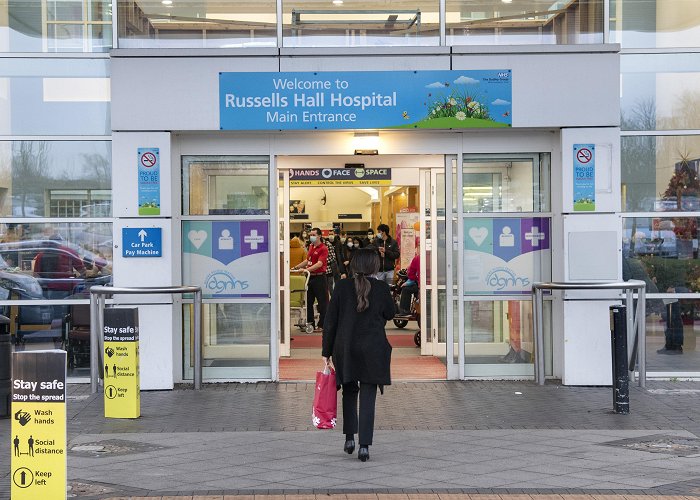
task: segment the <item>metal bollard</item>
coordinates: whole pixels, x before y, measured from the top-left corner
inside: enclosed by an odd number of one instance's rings
[[[629,414],[629,375],[627,355],[627,335],[626,312],[626,306],[620,305],[610,306],[612,365],[613,411],[618,414]]]
[[[12,351],[11,338],[9,330],[10,320],[8,317],[0,315],[0,418],[9,416],[11,411],[11,362]]]

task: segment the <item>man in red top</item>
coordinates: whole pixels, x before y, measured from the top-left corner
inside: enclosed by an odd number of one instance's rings
[[[327,270],[328,254],[328,249],[322,240],[320,228],[312,228],[310,234],[309,239],[311,243],[308,250],[307,259],[291,269],[296,269],[306,268],[311,274],[309,281],[307,293],[307,322],[314,325],[314,314],[313,305],[315,299],[318,303],[319,321],[317,326],[313,332],[322,332],[323,323],[328,302],[328,294],[327,281],[325,275]]]

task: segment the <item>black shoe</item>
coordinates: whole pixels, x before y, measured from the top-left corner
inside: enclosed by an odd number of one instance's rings
[[[365,462],[369,460],[369,453],[368,448],[367,446],[363,446],[361,445],[358,452],[358,458],[360,461]]]
[[[674,348],[669,348],[665,347],[656,351],[659,354],[674,355],[678,355],[683,354],[683,352],[682,347]]]
[[[344,448],[344,452],[351,454],[353,453],[355,448],[355,444],[354,439],[349,439],[345,441]]]

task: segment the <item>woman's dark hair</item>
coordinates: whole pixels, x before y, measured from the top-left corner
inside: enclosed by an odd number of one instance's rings
[[[356,242],[357,244],[356,249],[363,248],[363,246],[362,239],[361,239],[358,237],[353,237],[352,239],[354,244]]]
[[[370,283],[365,276],[377,274],[380,264],[379,257],[376,251],[370,248],[361,248],[354,252],[352,263],[352,267],[354,274],[354,282],[357,298],[357,312],[362,312],[368,308],[369,304],[368,298],[371,287]]]

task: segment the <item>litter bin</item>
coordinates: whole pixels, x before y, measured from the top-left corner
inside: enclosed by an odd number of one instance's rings
[[[11,393],[11,354],[12,350],[11,346],[9,329],[10,321],[8,317],[0,315],[0,418],[7,417],[10,415],[11,405],[10,401]]]

